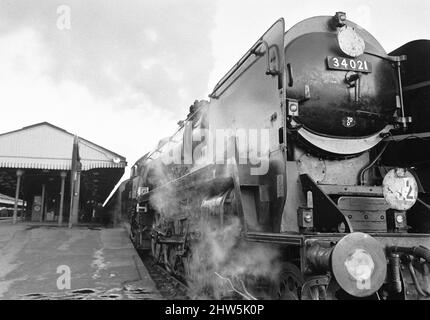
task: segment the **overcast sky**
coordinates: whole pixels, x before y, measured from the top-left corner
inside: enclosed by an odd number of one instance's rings
[[[5,132],[43,121],[47,121],[125,156],[130,165],[157,144],[160,139],[171,134],[176,128],[177,121],[184,118],[190,105],[196,99],[205,99],[215,84],[275,20],[281,17],[285,18],[287,28],[308,17],[319,15],[332,15],[337,11],[345,11],[348,18],[368,29],[389,52],[409,41],[421,38],[430,39],[430,0],[331,1],[311,0],[292,1],[288,0],[243,0],[239,1],[225,0],[64,0],[60,1],[46,0],[0,0],[0,89],[1,121],[0,132]],[[70,30],[64,18],[64,6],[70,9]]]

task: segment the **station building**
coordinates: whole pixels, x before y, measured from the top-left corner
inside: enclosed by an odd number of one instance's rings
[[[50,222],[72,226],[78,223],[97,222],[106,223],[113,218],[105,215],[101,208],[102,204],[123,175],[127,163],[125,157],[121,156],[116,153],[44,121],[15,131],[0,134],[0,193],[13,198],[13,216],[14,222],[23,221]]]

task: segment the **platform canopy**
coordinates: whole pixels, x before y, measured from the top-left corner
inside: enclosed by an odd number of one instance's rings
[[[38,188],[32,181],[37,180],[43,183],[51,184],[58,188],[54,180],[60,180],[60,172],[67,172],[69,180],[72,167],[72,154],[74,141],[78,141],[78,149],[82,174],[82,195],[87,199],[103,202],[123,174],[127,163],[125,158],[107,149],[87,140],[77,136],[63,129],[46,122],[42,122],[0,135],[0,192],[13,197],[16,191],[17,169],[24,171],[23,178],[26,182],[24,190],[28,194],[34,194],[31,189],[33,185]]]
[[[71,160],[74,135],[65,130],[46,122],[43,122],[14,131],[6,133],[0,135],[0,167],[7,168],[37,169],[58,170],[71,170]],[[84,171],[96,168],[125,168],[125,158],[96,144],[79,137],[79,153],[81,158],[82,170]]]

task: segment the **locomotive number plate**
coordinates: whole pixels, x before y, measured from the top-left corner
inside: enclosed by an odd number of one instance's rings
[[[372,72],[372,66],[370,62],[364,60],[358,59],[354,59],[337,57],[327,56],[327,60],[328,68],[331,69],[337,70],[354,71],[359,72],[368,73]]]

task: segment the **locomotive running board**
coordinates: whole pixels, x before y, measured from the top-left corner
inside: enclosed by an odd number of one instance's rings
[[[331,185],[317,184],[325,194],[331,195],[354,196],[361,196],[382,197],[383,195],[382,186],[367,186],[345,185]]]

